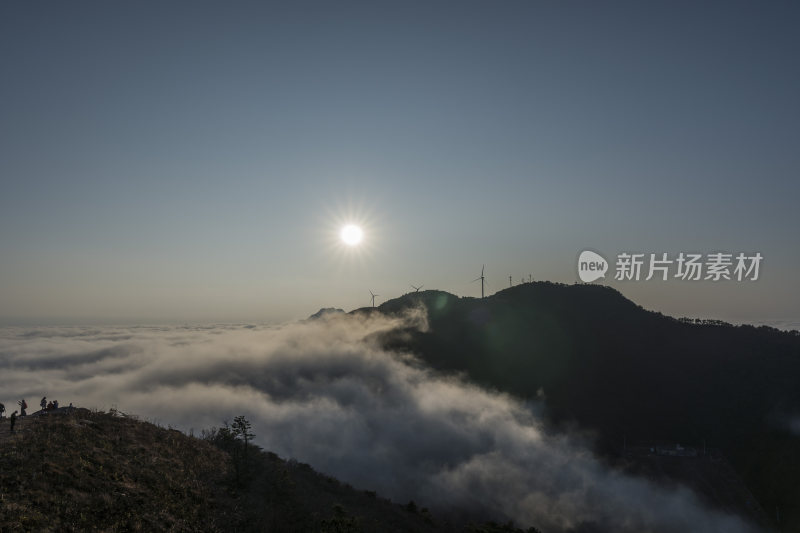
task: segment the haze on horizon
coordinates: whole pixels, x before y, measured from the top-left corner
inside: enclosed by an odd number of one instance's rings
[[[354,3],[199,3],[7,2],[0,7],[0,323],[56,323],[192,321],[278,321],[304,317],[321,307],[353,308],[370,305],[369,289],[381,295],[377,302],[411,291],[410,284],[478,297],[480,284],[471,283],[485,263],[489,294],[527,278],[573,283],[578,253],[592,248],[610,259],[619,252],[760,252],[765,259],[757,282],[605,281],[642,306],[676,316],[700,316],[740,322],[800,321],[798,170],[800,7],[791,2],[656,2]],[[346,223],[360,224],[365,234],[359,246],[345,247],[337,236]]]

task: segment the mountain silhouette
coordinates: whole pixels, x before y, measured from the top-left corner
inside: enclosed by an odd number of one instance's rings
[[[600,285],[569,285],[537,281],[508,288],[486,298],[461,298],[445,292],[431,290],[408,294],[381,304],[376,311],[391,314],[421,305],[427,308],[430,330],[394,331],[383,336],[384,346],[412,352],[439,371],[463,373],[473,382],[529,400],[544,399],[546,420],[560,429],[578,427],[596,434],[597,451],[609,458],[619,457],[625,443],[670,443],[718,449],[731,463],[779,529],[800,530],[800,437],[790,423],[800,415],[800,334],[767,327],[736,326],[713,320],[678,319],[643,309],[612,288]]]
[[[332,314],[337,314],[344,313],[344,310],[337,308],[329,307],[327,308],[322,308],[308,317],[308,320],[310,320],[322,318]]]

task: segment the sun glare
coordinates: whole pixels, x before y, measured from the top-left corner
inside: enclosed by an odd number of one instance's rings
[[[340,237],[343,242],[349,246],[355,246],[362,242],[363,236],[363,232],[360,227],[352,224],[348,224],[341,229],[340,233]]]
[[[379,221],[366,206],[366,201],[360,202],[351,199],[344,205],[331,205],[327,212],[320,214],[320,244],[324,245],[327,253],[338,262],[341,268],[349,270],[355,267],[363,267],[369,260],[374,259],[374,255],[378,249],[378,243],[383,241]]]

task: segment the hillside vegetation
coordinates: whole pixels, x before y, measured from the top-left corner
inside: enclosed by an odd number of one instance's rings
[[[127,417],[79,409],[70,414],[55,414],[44,416],[30,416],[20,419],[15,434],[9,436],[6,419],[0,447],[0,529],[4,531],[75,531],[95,529],[117,531],[193,530],[220,531],[225,527],[225,508],[231,502],[219,489],[229,467],[225,454],[210,443],[191,438],[177,431],[165,429]]]
[[[435,519],[422,505],[411,501],[402,505],[388,501],[373,492],[359,490],[313,470],[309,465],[284,460],[249,444],[245,450],[243,441],[226,427],[205,431],[201,439],[114,411],[107,413],[77,409],[66,412],[20,418],[14,435],[9,433],[8,420],[3,418],[0,433],[0,531],[266,531],[373,532],[414,531],[522,532],[509,524],[457,524]]]

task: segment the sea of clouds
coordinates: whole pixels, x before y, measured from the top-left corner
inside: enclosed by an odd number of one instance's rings
[[[704,508],[689,489],[662,486],[609,469],[574,436],[546,432],[534,410],[506,395],[481,389],[460,378],[436,374],[410,355],[381,350],[375,335],[397,326],[427,327],[424,311],[413,311],[402,317],[332,315],[320,319],[275,326],[238,325],[139,327],[0,328],[0,399],[11,412],[20,398],[26,398],[32,412],[42,396],[83,407],[106,409],[111,407],[184,430],[210,428],[243,413],[252,422],[257,444],[286,458],[292,457],[364,490],[373,490],[398,502],[414,501],[445,513],[464,509],[552,532],[578,529],[641,532],[705,531],[736,532],[752,530],[741,519]]]

